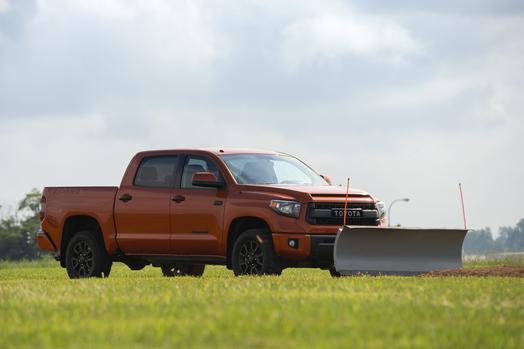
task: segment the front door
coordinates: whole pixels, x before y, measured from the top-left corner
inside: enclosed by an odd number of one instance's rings
[[[209,157],[197,155],[188,155],[185,161],[180,184],[180,188],[175,189],[172,198],[174,200],[171,206],[171,238],[170,249],[172,254],[184,255],[214,256],[219,255],[219,243],[222,238],[224,208],[226,203],[226,189],[222,189],[198,187],[192,185],[193,174],[197,172],[213,172],[217,178],[224,180],[217,166]]]
[[[128,254],[169,254],[170,226],[170,211],[171,199],[174,188],[175,178],[179,156],[173,155],[171,156],[158,156],[144,157],[139,166],[133,184],[129,186],[122,186],[117,193],[115,208],[115,218],[118,235],[118,243],[121,250]]]

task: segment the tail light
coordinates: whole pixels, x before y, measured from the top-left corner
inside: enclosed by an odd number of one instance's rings
[[[40,202],[40,204],[39,217],[41,221],[45,218],[46,203],[46,199],[45,196],[42,196]]]

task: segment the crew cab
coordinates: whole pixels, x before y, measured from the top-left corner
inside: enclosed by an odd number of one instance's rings
[[[188,275],[201,276],[207,263],[225,265],[237,275],[279,274],[286,267],[315,267],[330,269],[333,265],[333,245],[338,228],[342,225],[345,213],[348,225],[384,225],[385,205],[362,190],[350,189],[345,207],[346,187],[332,186],[329,177],[320,175],[298,159],[287,154],[273,151],[230,149],[177,149],[140,152],[133,157],[124,174],[119,187],[45,187],[41,200],[41,228],[37,235],[39,249],[52,252],[71,278],[94,277],[108,277],[113,262],[123,262],[133,270],[139,270],[148,265],[160,267],[164,276]]]

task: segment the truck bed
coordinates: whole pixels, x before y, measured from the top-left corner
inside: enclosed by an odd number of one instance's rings
[[[112,247],[115,243],[115,232],[113,214],[114,202],[118,189],[116,186],[87,186],[85,187],[48,187],[44,188],[43,195],[46,205],[46,214],[42,224],[43,231],[49,236],[57,250],[60,250],[61,242],[61,233],[68,217],[78,215],[83,215],[95,218],[99,223],[104,233],[104,240]]]

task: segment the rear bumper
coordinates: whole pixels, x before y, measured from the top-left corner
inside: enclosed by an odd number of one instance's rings
[[[333,265],[333,251],[336,234],[287,234],[273,233],[273,242],[276,255],[282,260],[290,262],[290,264],[302,264],[306,266],[329,266]],[[294,241],[292,245],[290,247],[290,241]]]
[[[56,246],[52,240],[46,232],[40,229],[37,233],[36,235],[36,239],[38,247],[41,251],[57,252],[57,250]]]

